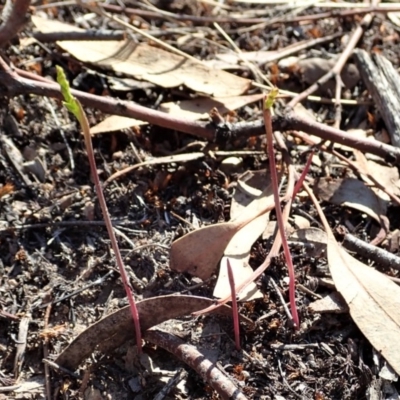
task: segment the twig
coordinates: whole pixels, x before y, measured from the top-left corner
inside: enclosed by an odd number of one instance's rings
[[[175,374],[161,390],[154,398],[154,400],[163,400],[168,394],[172,389],[175,386],[186,376],[187,376],[187,372],[182,368],[175,373]]]
[[[71,376],[76,379],[81,379],[81,376],[78,374],[70,370],[59,365],[53,361],[47,359],[43,359],[42,362],[47,365],[58,371],[60,371]]]
[[[222,399],[247,400],[247,398],[233,383],[228,377],[224,374],[209,360],[193,346],[187,344],[175,336],[159,330],[154,329],[146,330],[145,338],[158,346],[163,348],[170,352],[197,372],[202,378],[206,382],[220,395]]]
[[[28,329],[29,331],[30,315],[22,318],[19,324],[18,338],[16,348],[14,363],[14,378],[17,380],[21,371],[22,366],[24,359],[27,343]]]
[[[124,31],[98,30],[84,30],[86,31],[50,32],[36,32],[32,34],[32,37],[41,42],[72,41],[81,41],[99,40],[104,41],[111,40],[123,40],[127,37]]]
[[[272,349],[277,350],[286,351],[286,350],[290,351],[297,350],[303,350],[309,348],[320,348],[320,345],[317,343],[313,343],[293,344],[275,344],[273,343],[269,345]]]
[[[273,278],[269,276],[268,279],[275,291],[280,301],[287,316],[289,320],[293,320],[294,319],[288,307],[287,306],[282,294],[278,286]]]
[[[56,227],[86,227],[101,226],[105,226],[105,221],[48,221],[50,222],[31,224],[26,224],[14,226],[11,226],[0,229],[0,234],[5,233],[9,233],[20,230],[37,229]],[[113,226],[136,226],[143,222],[142,220],[137,221],[119,220],[112,220]]]
[[[290,385],[286,379],[282,370],[281,363],[281,361],[279,357],[277,359],[278,363],[278,367],[282,378],[283,382],[288,389],[297,397],[302,400],[304,399],[304,397],[296,392]]]
[[[23,27],[28,21],[27,13],[29,9],[30,4],[30,0],[7,0],[6,4],[3,10],[2,16],[3,22],[0,27],[0,47],[4,47]]]
[[[194,121],[183,119],[130,102],[86,93],[76,90],[70,91],[83,105],[94,108],[108,114],[124,116],[144,120],[152,124],[186,133],[211,141],[224,140],[226,132],[220,132],[219,128],[208,122]],[[392,146],[378,142],[365,139],[356,138],[347,132],[324,125],[304,116],[297,114],[293,110],[281,115],[272,117],[273,129],[281,131],[296,130],[303,131],[318,136],[324,140],[328,140],[352,147],[364,152],[375,154],[393,162],[400,162],[400,150]],[[45,79],[26,72],[18,71],[31,79],[22,78],[8,67],[4,60],[0,58],[0,94],[14,97],[23,94],[32,94],[63,99],[58,85]],[[259,120],[254,122],[231,124],[227,135],[235,138],[261,135],[265,133],[263,121]]]
[[[39,309],[47,307],[50,305],[59,303],[60,302],[77,295],[82,292],[90,288],[95,286],[100,285],[115,271],[111,270],[108,273],[83,287],[74,291],[73,292],[53,300],[44,304],[42,304],[33,308],[39,308]]]
[[[398,83],[400,78],[397,70],[388,59],[378,54],[373,54],[372,57],[364,50],[360,49],[356,49],[354,53],[362,78],[368,90],[368,91],[381,115],[389,134],[392,144],[397,147],[400,147],[400,127],[399,108],[400,92]]]
[[[340,102],[338,102],[338,98],[340,98],[340,88],[342,84],[340,75],[343,68],[348,59],[351,55],[354,49],[361,37],[364,31],[369,25],[371,22],[373,17],[373,13],[369,13],[364,16],[361,22],[353,32],[346,46],[345,50],[341,53],[332,69],[307,89],[291,100],[287,105],[288,109],[292,109],[297,103],[304,100],[309,95],[315,92],[319,87],[327,82],[332,78],[336,78],[336,107],[340,109]],[[379,0],[373,0],[372,6],[376,6],[379,2]]]
[[[15,391],[17,389],[21,387],[21,385],[14,385],[12,386],[4,386],[0,387],[0,393],[3,393]]]
[[[197,16],[173,13],[168,13],[168,17],[177,21],[190,21],[201,24],[214,23],[212,22],[225,23],[231,23],[245,25],[249,25],[265,23],[265,26],[269,26],[279,24],[292,24],[297,22],[310,21],[318,21],[327,18],[337,18],[351,16],[361,15],[373,12],[385,14],[389,12],[393,12],[400,11],[400,7],[388,5],[387,7],[376,7],[356,8],[351,10],[333,11],[322,13],[288,18],[284,17],[269,19],[265,17],[259,17],[249,18],[243,17],[239,18],[235,17],[213,16]],[[165,19],[165,15],[161,14],[157,11],[143,10],[136,8],[122,7],[117,5],[107,4],[101,4],[104,9],[114,13],[124,13],[128,15],[137,16],[154,19]]]
[[[350,234],[346,234],[344,238],[343,245],[346,248],[352,251],[354,251],[361,256],[370,259],[374,261],[378,264],[385,267],[400,270],[400,257],[397,256],[385,250],[365,242]]]

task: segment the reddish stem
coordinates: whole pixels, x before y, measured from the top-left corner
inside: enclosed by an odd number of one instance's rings
[[[235,345],[237,350],[239,351],[241,350],[240,339],[239,319],[238,312],[238,308],[237,303],[235,286],[234,277],[229,259],[228,257],[227,259],[227,267],[229,282],[231,290],[232,306],[232,310],[234,326]]]
[[[289,280],[289,296],[294,325],[297,330],[299,327],[299,320],[295,298],[295,277],[294,268],[290,252],[285,233],[285,225],[282,213],[279,195],[279,187],[273,144],[273,132],[272,127],[271,112],[269,108],[264,108],[263,113],[266,133],[267,141],[267,151],[269,159],[271,178],[271,183],[272,183],[277,221],[286,260],[288,266]]]
[[[81,117],[79,121],[84,133],[85,146],[86,148],[92,176],[105,223],[120,273],[124,288],[128,299],[135,328],[136,339],[139,355],[142,351],[142,344],[141,333],[138,309],[132,293],[133,293],[120,251],[110,216],[101,185],[97,171],[89,124],[86,116],[80,103],[79,104],[81,111]]]
[[[308,172],[311,165],[313,155],[315,153],[313,149],[308,159],[304,169],[297,182],[293,191],[293,193],[292,198],[294,199],[302,186],[306,176]]]

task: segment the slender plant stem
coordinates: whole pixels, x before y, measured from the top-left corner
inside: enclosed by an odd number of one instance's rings
[[[289,296],[294,325],[297,330],[299,327],[299,318],[295,298],[295,277],[294,268],[290,252],[285,233],[285,224],[283,218],[280,202],[279,193],[279,186],[276,168],[275,157],[273,145],[273,134],[271,112],[270,107],[265,106],[263,112],[266,133],[267,141],[267,151],[269,159],[271,179],[273,190],[277,220],[279,231],[280,233],[286,261],[288,266],[289,280]]]
[[[84,139],[92,176],[94,182],[97,195],[107,229],[120,273],[127,296],[135,328],[138,351],[140,355],[142,348],[141,332],[139,320],[139,315],[127,274],[118,245],[118,244],[101,185],[97,172],[96,165],[88,120],[81,104],[71,93],[70,87],[62,68],[57,66],[57,80],[61,90],[64,101],[63,103],[66,107],[78,120],[84,135]]]
[[[294,188],[292,198],[294,199],[302,186],[306,176],[308,172],[311,165],[313,154],[314,156],[314,151],[312,151],[302,172]]]
[[[239,351],[241,350],[240,339],[239,319],[238,312],[238,308],[237,303],[235,286],[234,277],[229,259],[228,257],[227,259],[227,269],[230,287],[231,289],[232,307],[232,311],[234,327],[235,345],[237,350]]]
[[[89,123],[81,105],[79,102],[82,117],[80,121],[84,134],[85,144],[87,151],[92,175],[100,205],[113,250],[115,255],[117,265],[118,265],[122,281],[126,292],[132,315],[135,327],[136,340],[139,354],[142,352],[142,342],[139,315],[132,292],[133,292],[122,258],[106,202],[97,171],[91,137]]]

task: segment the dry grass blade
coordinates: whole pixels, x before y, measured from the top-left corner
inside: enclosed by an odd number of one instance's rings
[[[336,287],[348,304],[352,318],[357,325],[376,350],[383,356],[398,374],[400,373],[400,352],[398,345],[400,338],[400,288],[385,275],[365,265],[348,254],[337,242],[322,211],[312,191],[305,185],[307,191],[314,202],[328,235],[328,263]]]
[[[260,210],[258,207],[259,203],[264,201],[264,195],[262,195],[253,201],[238,218],[229,222],[212,225],[193,231],[174,242],[172,245],[170,256],[170,269],[180,272],[187,272],[204,280],[209,278],[213,273],[227,246],[235,234],[242,228],[259,216],[270,210],[274,207],[274,200],[269,200],[267,206]]]

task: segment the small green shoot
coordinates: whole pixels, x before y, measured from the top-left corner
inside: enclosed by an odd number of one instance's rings
[[[57,76],[57,82],[59,83],[64,100],[63,103],[70,112],[77,118],[79,122],[81,122],[82,114],[79,106],[79,102],[72,95],[70,90],[70,86],[63,69],[59,66],[56,66]]]
[[[271,89],[271,90],[265,99],[264,104],[264,109],[268,109],[270,110],[273,106],[275,102],[277,96],[279,92],[279,89],[275,87]]]

